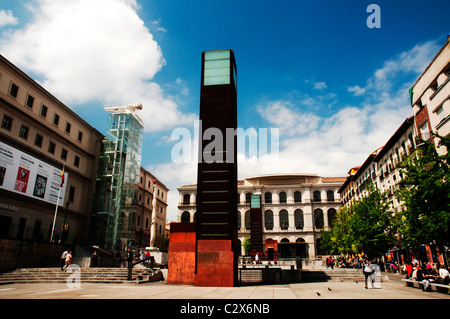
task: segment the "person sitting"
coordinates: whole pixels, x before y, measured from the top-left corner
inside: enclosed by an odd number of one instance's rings
[[[421,283],[422,287],[422,290],[425,291],[428,289],[429,285],[430,282],[434,282],[435,281],[437,276],[436,275],[433,270],[431,265],[429,264],[422,266],[422,279]]]
[[[442,265],[441,266],[438,262],[437,267],[438,274],[436,280],[439,284],[449,285],[450,281],[450,275],[448,270]]]

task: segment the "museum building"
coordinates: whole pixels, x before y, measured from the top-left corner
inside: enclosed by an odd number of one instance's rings
[[[104,136],[34,80],[4,57],[0,56],[0,238],[27,239],[41,241],[72,242],[74,237],[87,238],[95,183],[97,162],[101,142]],[[63,169],[65,182],[61,183]],[[55,212],[57,217],[53,228]]]
[[[241,245],[241,255],[255,255],[250,252],[245,252],[242,245],[245,238],[250,238],[252,229],[251,210],[252,195],[260,195],[260,215],[262,235],[262,247],[259,258],[271,260],[300,258],[312,260],[327,253],[320,248],[321,229],[329,229],[332,225],[333,219],[340,205],[340,197],[338,191],[347,177],[323,177],[312,174],[274,174],[251,177],[238,181],[238,204],[237,219],[238,239]],[[196,221],[196,207],[197,185],[193,184],[179,187],[178,223],[192,223]]]

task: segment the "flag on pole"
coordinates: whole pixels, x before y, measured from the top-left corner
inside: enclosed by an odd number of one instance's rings
[[[60,187],[62,187],[64,183],[64,175],[65,165],[64,163],[61,177],[61,180]]]

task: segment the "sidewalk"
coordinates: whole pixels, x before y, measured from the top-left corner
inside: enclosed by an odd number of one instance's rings
[[[0,299],[363,299],[367,300],[376,299],[450,299],[450,295],[436,292],[424,292],[418,288],[405,287],[399,278],[391,275],[391,281],[381,283],[381,289],[364,289],[364,282],[324,282],[253,286],[227,287],[199,287],[188,285],[169,285],[166,281],[149,283],[139,285],[125,284],[90,284],[81,282],[79,287],[71,288],[64,284],[14,284],[0,285]]]

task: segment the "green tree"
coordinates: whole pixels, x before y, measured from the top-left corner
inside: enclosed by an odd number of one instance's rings
[[[393,228],[391,222],[392,213],[390,212],[389,205],[383,193],[370,182],[366,187],[368,194],[355,203],[352,208],[353,213],[349,221],[349,227],[352,233],[352,240],[358,252],[364,253],[370,258],[382,255],[393,241]]]
[[[371,257],[379,256],[385,252],[393,240],[393,226],[390,219],[392,214],[389,210],[389,205],[386,200],[384,194],[371,183],[368,183],[365,187],[367,194],[350,207],[344,207],[339,210],[334,221],[334,226],[328,231],[322,231],[322,242],[330,253],[339,253],[343,254],[356,253],[363,253]]]
[[[356,253],[355,247],[352,244],[352,234],[351,230],[349,226],[349,221],[351,217],[352,213],[350,209],[346,206],[340,208],[337,212],[335,218],[333,222],[333,226],[329,231],[321,230],[322,245],[329,253],[334,254],[343,254]]]
[[[405,244],[411,247],[417,247],[422,244],[427,244],[434,243],[440,247],[446,246],[450,246],[450,191],[449,154],[439,155],[435,148],[433,143],[421,140],[417,151],[408,157],[399,165],[403,174],[403,179],[399,182],[400,187],[396,194],[397,199],[403,203],[404,209],[399,215],[398,222],[399,232]],[[446,150],[450,148],[450,138],[433,134],[433,138],[439,140],[439,146]]]
[[[246,255],[250,252],[251,248],[251,242],[250,238],[246,237],[243,242],[242,245],[244,249]]]

